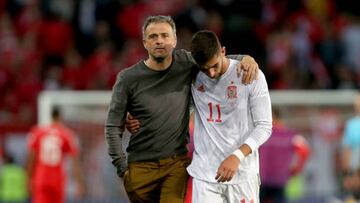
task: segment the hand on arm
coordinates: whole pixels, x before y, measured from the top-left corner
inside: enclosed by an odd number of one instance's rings
[[[257,63],[254,58],[248,55],[227,55],[228,58],[240,61],[237,68],[237,74],[239,78],[241,74],[242,71],[243,73],[242,82],[245,84],[249,84],[253,82],[254,80],[258,78],[259,71],[259,67]]]
[[[138,132],[140,128],[140,122],[134,117],[129,113],[128,112],[126,119],[125,126],[128,131],[132,134],[134,134]]]
[[[245,55],[240,62],[238,67],[237,68],[237,72],[239,76],[242,70],[244,72],[243,76],[242,81],[244,84],[249,84],[254,80],[258,78],[258,73],[259,67],[257,63],[254,58],[248,55]]]
[[[259,74],[259,66],[256,62],[254,58],[248,55],[228,55],[227,57],[230,59],[232,59],[240,61],[240,62],[237,68],[237,74],[239,78],[241,74],[241,72],[243,72],[242,83],[246,84],[244,85],[252,83],[254,80],[258,78]]]
[[[238,149],[238,150],[226,158],[221,164],[218,169],[215,179],[219,182],[227,182],[231,180],[235,174],[238,169],[239,165],[244,158],[253,151],[251,149],[248,145],[244,144]]]

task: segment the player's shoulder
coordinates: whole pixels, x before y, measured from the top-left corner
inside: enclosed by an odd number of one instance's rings
[[[265,80],[266,78],[264,72],[259,68],[257,72],[258,74],[258,79]]]
[[[39,125],[34,125],[36,126],[31,127],[30,132],[33,133],[31,132],[36,132],[42,129],[43,128]]]
[[[36,125],[32,127],[31,128],[28,134],[31,140],[32,140],[36,137],[38,137],[41,133],[39,132],[43,131],[43,127],[39,126],[40,125]]]
[[[257,76],[256,77],[250,84],[251,85],[247,85],[250,89],[253,85],[254,86],[262,84],[267,83],[265,75],[263,71],[259,68],[257,72]],[[243,73],[242,76],[243,78]]]
[[[37,135],[42,134],[46,131],[48,127],[45,125],[36,125],[32,127],[29,132],[30,135]]]
[[[59,124],[57,127],[57,130],[63,135],[68,136],[72,136],[74,135],[74,131],[69,127],[63,124]]]
[[[42,139],[43,135],[45,135],[47,131],[47,126],[38,125],[34,125],[36,126],[33,126],[30,130],[28,134],[27,141],[28,143],[33,144],[37,143],[38,141]]]
[[[247,88],[251,88],[253,86],[257,84],[266,82],[266,78],[264,72],[259,68],[257,72],[257,75],[253,81],[248,85],[246,85],[241,82],[244,76],[245,71],[244,73],[243,69],[240,74],[240,79],[239,77],[237,71],[238,73],[237,69],[240,62],[240,61],[234,59],[230,59],[230,65],[232,78],[239,78],[240,84],[241,84],[247,87]]]
[[[67,126],[63,124],[58,124],[57,126],[53,127],[54,131],[55,129],[57,133],[55,133],[60,139],[68,143],[70,142],[71,143],[74,141],[75,137],[75,133],[72,129]]]

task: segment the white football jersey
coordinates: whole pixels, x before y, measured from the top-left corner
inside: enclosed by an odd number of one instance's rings
[[[218,79],[212,79],[202,72],[199,72],[194,83],[192,85],[192,94],[195,106],[194,131],[194,150],[192,163],[187,169],[190,175],[195,178],[210,182],[216,182],[215,178],[218,168],[223,160],[230,155],[244,143],[248,144],[252,151],[239,165],[239,170],[230,182],[226,182],[223,184],[237,184],[243,181],[255,178],[259,175],[259,162],[258,147],[266,141],[270,137],[272,126],[271,104],[267,84],[263,73],[259,70],[259,77],[250,84],[246,85],[242,84],[242,75],[238,78],[236,67],[239,62],[231,59],[228,70]]]

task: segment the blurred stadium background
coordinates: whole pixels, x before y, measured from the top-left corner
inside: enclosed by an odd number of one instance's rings
[[[81,146],[81,159],[86,181],[86,202],[127,202],[124,192],[106,153],[103,133],[103,129],[109,93],[119,71],[147,56],[141,42],[141,26],[147,15],[164,14],[173,16],[177,26],[178,48],[188,48],[190,39],[193,33],[200,29],[211,29],[219,35],[229,54],[249,54],[255,58],[266,75],[271,93],[273,104],[279,106],[286,123],[301,132],[310,143],[312,151],[311,157],[304,170],[305,192],[301,202],[329,202],[340,193],[339,151],[344,121],[354,115],[352,102],[360,82],[360,2],[355,0],[94,0],[0,0],[0,149],[11,153],[20,166],[24,166],[26,134],[33,124],[48,122],[50,105],[61,104],[65,113],[66,123],[77,132]],[[72,185],[70,181],[68,189],[68,198],[72,200]]]

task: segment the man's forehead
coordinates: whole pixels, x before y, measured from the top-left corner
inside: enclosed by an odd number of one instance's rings
[[[145,33],[151,33],[149,32],[154,33],[152,32],[170,33],[172,32],[172,28],[168,23],[164,22],[152,22],[154,23],[150,23],[147,27],[145,31]]]

